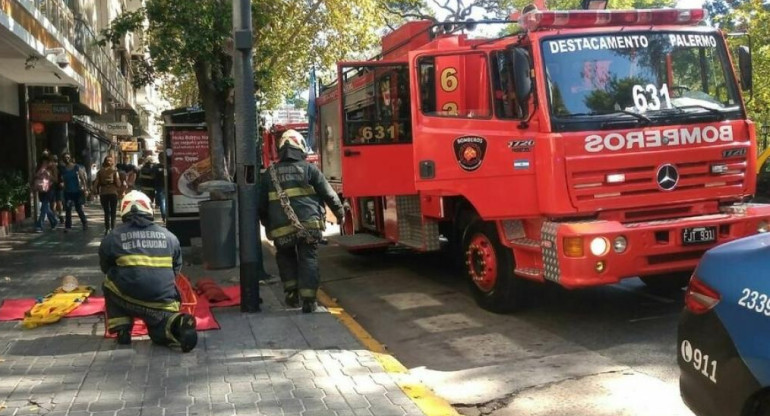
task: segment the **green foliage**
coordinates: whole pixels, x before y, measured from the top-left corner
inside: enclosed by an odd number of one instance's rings
[[[263,108],[275,108],[289,92],[307,88],[308,82],[308,71],[312,64],[326,70],[335,68],[336,62],[350,58],[360,51],[364,51],[378,44],[379,38],[375,30],[384,25],[383,11],[375,0],[369,0],[353,2],[346,0],[316,0],[312,2],[305,0],[263,0],[253,3],[255,37],[255,53],[254,60],[256,89]]]
[[[760,0],[739,0],[727,2],[720,0],[707,2],[706,6],[714,23],[727,32],[743,31],[749,35],[752,44],[753,84],[753,98],[744,91],[744,99],[747,103],[750,118],[757,122],[759,133],[762,126],[770,124],[770,84],[760,81],[770,79],[770,11],[767,5]],[[736,67],[738,58],[735,48],[740,45],[748,45],[748,37],[728,38],[733,54],[733,62]],[[762,143],[762,136],[758,134],[759,142]]]
[[[28,201],[30,189],[29,185],[22,175],[20,171],[5,171],[0,173],[0,210],[12,210]]]

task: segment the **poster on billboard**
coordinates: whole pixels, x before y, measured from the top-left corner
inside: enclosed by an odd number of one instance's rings
[[[209,194],[198,189],[200,184],[212,179],[212,169],[209,149],[208,134],[205,129],[187,128],[178,128],[169,131],[169,140],[170,180],[169,187],[171,199],[171,209],[173,214],[198,214],[198,203],[209,198]]]

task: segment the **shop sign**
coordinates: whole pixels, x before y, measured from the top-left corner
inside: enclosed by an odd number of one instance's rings
[[[106,130],[108,134],[119,136],[133,136],[133,127],[131,123],[127,122],[111,122],[105,124]]]
[[[29,115],[31,121],[48,122],[70,122],[72,119],[72,105],[67,103],[33,103],[29,103]]]
[[[124,142],[120,142],[120,145],[121,151],[126,152],[139,152],[139,142],[137,141],[122,141]]]

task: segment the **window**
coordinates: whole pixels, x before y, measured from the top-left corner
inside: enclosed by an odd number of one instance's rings
[[[419,60],[417,69],[420,82],[420,93],[421,109],[424,114],[431,116],[439,116],[469,118],[491,118],[491,109],[489,95],[489,74],[486,56],[482,52],[473,54],[426,57]]]
[[[344,140],[346,145],[411,143],[411,110],[408,74],[405,64],[396,66],[373,66],[352,68],[357,74],[347,80],[343,99],[345,122]]]
[[[495,113],[498,118],[505,119],[518,119],[523,118],[521,106],[517,103],[514,84],[514,78],[513,61],[510,54],[500,51],[492,54],[493,69],[492,73],[493,83]]]

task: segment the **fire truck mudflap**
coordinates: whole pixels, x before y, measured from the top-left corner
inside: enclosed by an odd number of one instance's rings
[[[612,221],[560,222],[545,221],[541,228],[541,243],[543,262],[543,277],[567,288],[580,288],[614,283],[625,277],[656,275],[693,270],[704,252],[714,246],[766,230],[770,221],[770,205],[743,204],[727,207],[722,213],[671,219],[629,223]]]

